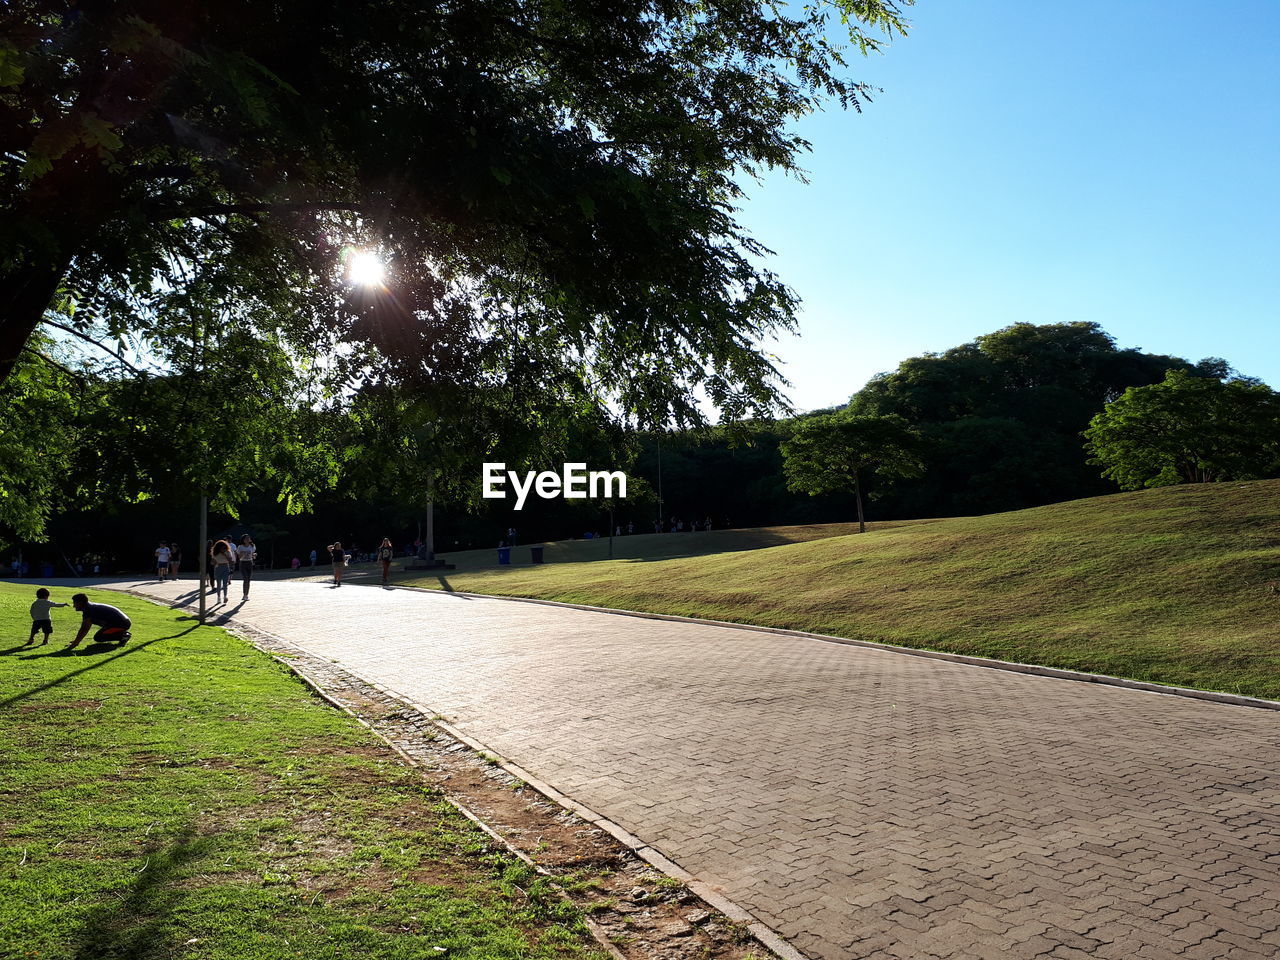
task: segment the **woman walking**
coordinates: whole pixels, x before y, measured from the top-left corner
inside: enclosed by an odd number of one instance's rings
[[[229,598],[229,586],[232,567],[235,562],[235,552],[227,540],[219,540],[211,547],[210,554],[211,561],[210,574],[213,579],[215,596],[220,598],[220,602],[227,602]]]
[[[346,563],[346,558],[344,549],[340,541],[330,545],[329,550],[333,567],[334,580],[335,586],[340,587],[342,580],[342,576]]]
[[[250,583],[253,567],[253,562],[256,556],[256,547],[250,536],[246,534],[242,538],[241,544],[235,548],[238,565],[243,581],[243,599],[247,600],[249,596]]]
[[[389,582],[390,567],[394,553],[393,547],[390,539],[384,537],[377,551],[376,557],[382,568],[382,585],[386,586]]]

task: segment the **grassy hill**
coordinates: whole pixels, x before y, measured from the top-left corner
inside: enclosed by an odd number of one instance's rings
[[[830,538],[856,533],[857,523],[819,524],[718,530],[672,534],[640,534],[613,538],[613,559],[649,561],[751,550]],[[607,537],[597,540],[570,540],[531,544],[543,546],[545,563],[553,565],[609,560],[609,543]],[[458,573],[507,570],[496,565],[496,548],[441,553],[442,557],[457,567]],[[868,523],[869,530],[882,530],[904,526],[939,522],[935,520],[910,520]],[[514,566],[530,566],[530,544],[521,544],[513,549],[512,558]]]
[[[516,559],[526,564],[498,569],[489,550],[449,556],[460,568],[444,577],[407,581],[454,590],[558,600],[769,625],[1280,699],[1280,481],[1175,487],[1089,499],[990,516],[878,525],[860,536],[844,525],[638,536],[615,540],[616,560],[599,560],[608,544],[592,541],[550,545],[545,567],[527,566],[527,550],[517,547]]]

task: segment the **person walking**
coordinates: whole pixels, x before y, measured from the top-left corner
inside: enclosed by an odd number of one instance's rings
[[[236,552],[228,541],[221,539],[212,546],[210,553],[211,564],[210,573],[214,583],[213,589],[216,597],[222,602],[227,602],[229,598],[229,586],[232,568],[236,561]]]
[[[177,541],[170,542],[170,565],[169,570],[171,578],[176,581],[180,577],[178,576],[182,555],[181,549]]]
[[[43,587],[36,590],[36,599],[29,608],[32,622],[29,638],[24,646],[34,644],[36,632],[43,632],[44,638],[41,645],[47,644],[53,631],[50,609],[57,607],[65,607],[69,604],[50,601],[50,591]]]
[[[384,537],[377,551],[376,558],[380,564],[382,569],[382,585],[388,585],[389,581],[390,566],[394,555],[394,550],[390,539]]]
[[[215,542],[211,539],[206,541],[206,575],[208,582],[208,589],[211,591],[216,591],[214,571],[213,550]]]
[[[333,569],[335,586],[341,587],[342,577],[346,564],[346,557],[344,549],[340,541],[330,544],[329,550]]]
[[[171,555],[169,545],[164,541],[160,541],[158,548],[154,552],[155,556],[157,573],[159,581],[162,582],[166,579],[169,568]]]
[[[247,534],[242,537],[241,543],[235,548],[239,571],[242,577],[243,585],[243,599],[248,600],[254,560],[256,556],[256,547],[250,536]]]
[[[318,553],[316,549],[312,549],[309,555],[310,567],[314,568],[317,564],[318,557]]]

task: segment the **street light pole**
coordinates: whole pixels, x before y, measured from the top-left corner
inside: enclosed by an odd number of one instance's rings
[[[427,562],[435,563],[434,534],[434,471],[428,474],[427,485],[428,490],[427,507],[427,527],[425,544],[427,553]]]
[[[658,510],[659,532],[661,532],[665,525],[663,500],[662,491],[662,469],[661,446],[661,433],[656,434],[657,452],[657,504]]]
[[[206,594],[208,557],[207,540],[207,495],[202,495],[200,499],[200,530],[198,543],[200,552],[199,571],[200,580],[198,614],[199,621],[203,623],[206,616]]]

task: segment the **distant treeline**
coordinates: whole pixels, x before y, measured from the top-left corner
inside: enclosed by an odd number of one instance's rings
[[[1193,363],[1182,358],[1116,347],[1114,339],[1093,322],[1045,325],[1017,324],[946,351],[905,360],[895,371],[878,375],[851,398],[848,408],[858,414],[893,414],[902,417],[924,437],[924,476],[900,482],[868,507],[872,518],[931,517],[990,513],[1115,492],[1118,487],[1102,478],[1098,467],[1088,464],[1081,434],[1093,416],[1131,387],[1159,383],[1170,368],[1209,378],[1224,378],[1232,373],[1226,361],[1212,358]],[[849,520],[852,514],[852,496],[815,498],[786,491],[779,448],[794,421],[782,421],[741,431],[717,430],[664,436],[661,443],[664,499],[667,513],[726,516],[743,525]],[[657,441],[647,435],[635,472],[651,480],[657,476]]]
[[[846,405],[852,413],[899,415],[922,435],[925,472],[919,479],[901,481],[867,504],[870,519],[965,515],[1005,511],[1116,491],[1087,461],[1081,434],[1091,418],[1130,387],[1159,383],[1170,368],[1217,380],[1232,374],[1227,362],[1214,358],[1198,361],[1116,347],[1114,339],[1093,322],[1048,325],[1016,324],[944,352],[909,358],[893,371],[876,376]],[[593,466],[624,466],[642,493],[614,506],[613,525],[653,533],[655,520],[711,521],[714,528],[852,520],[853,496],[812,497],[787,491],[779,448],[798,418],[677,432],[631,434],[616,463],[598,464],[599,438],[584,439],[582,458]],[[384,494],[369,495],[350,487],[319,499],[311,513],[287,517],[269,489],[253,495],[241,514],[243,525],[227,517],[211,518],[210,533],[250,528],[279,567],[340,537],[346,545],[371,546],[387,535],[401,548],[423,530],[421,511]],[[508,501],[483,501],[477,506],[437,505],[436,528],[437,552],[497,545],[514,526],[520,543],[609,533],[610,515],[599,503],[533,500],[518,514]],[[70,556],[110,555],[124,569],[143,565],[158,538],[190,538],[197,505],[154,501],[53,519],[51,541]],[[187,557],[194,563],[196,543],[184,543]]]

